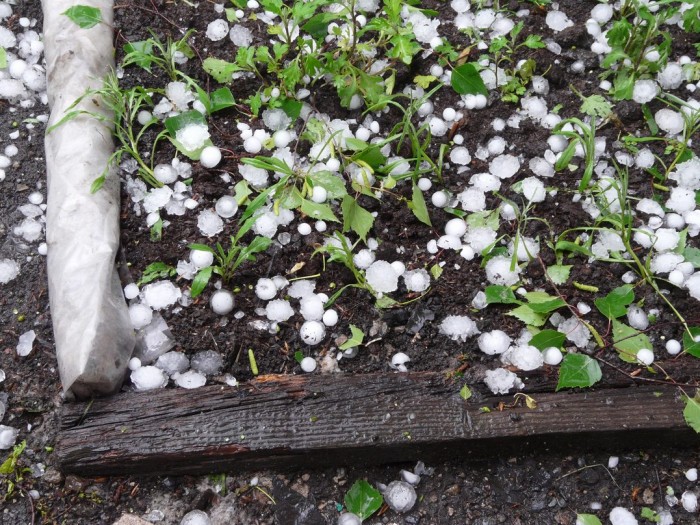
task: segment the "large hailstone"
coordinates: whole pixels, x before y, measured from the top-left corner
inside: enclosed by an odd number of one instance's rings
[[[378,260],[371,264],[366,271],[365,275],[367,282],[376,293],[389,293],[395,291],[398,287],[398,276],[390,263],[382,260]]]
[[[467,338],[479,333],[476,323],[467,316],[462,316],[452,315],[445,318],[441,324],[439,329],[440,333],[449,337],[455,341],[465,342]]]

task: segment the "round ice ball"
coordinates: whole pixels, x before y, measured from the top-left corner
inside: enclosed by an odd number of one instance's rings
[[[203,167],[208,168],[213,168],[217,166],[220,162],[222,158],[222,154],[220,149],[215,146],[206,146],[202,151],[200,157],[200,162]]]
[[[129,315],[134,329],[139,330],[151,323],[153,313],[150,307],[140,303],[130,305],[129,310]]]
[[[645,366],[650,366],[654,361],[654,355],[653,351],[649,349],[644,348],[637,351],[636,358],[639,363]]]
[[[190,255],[190,261],[195,267],[199,269],[208,267],[212,265],[214,260],[214,254],[208,251],[202,250],[191,250]]]
[[[325,336],[325,327],[320,321],[306,321],[301,327],[299,333],[302,340],[305,344],[313,346],[321,342]]]
[[[238,204],[235,198],[231,196],[226,195],[218,199],[215,205],[216,212],[220,217],[225,218],[229,218],[233,216],[237,212],[238,208]]]
[[[234,306],[234,296],[229,290],[218,290],[211,296],[211,307],[214,312],[219,315],[225,315],[231,312]]]
[[[563,356],[561,350],[555,347],[550,347],[545,349],[543,353],[544,363],[548,365],[558,365],[563,360]]]
[[[300,364],[301,368],[304,372],[310,373],[313,372],[316,368],[317,367],[317,363],[315,359],[311,357],[305,357],[301,360]]]

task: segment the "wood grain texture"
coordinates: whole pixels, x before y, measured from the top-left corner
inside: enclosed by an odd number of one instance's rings
[[[237,388],[212,386],[189,391],[170,389],[140,394],[130,393],[82,404],[65,405],[56,450],[63,471],[84,475],[206,473],[233,469],[303,467],[317,465],[360,464],[442,459],[504,453],[508,449],[525,451],[534,445],[545,447],[559,446],[596,447],[628,443],[640,446],[660,440],[676,445],[698,443],[698,436],[686,426],[682,416],[683,402],[676,387],[659,385],[612,388],[582,392],[532,393],[538,406],[531,410],[522,405],[498,411],[499,402],[513,403],[513,396],[488,396],[476,389],[475,397],[466,402],[458,395],[459,385],[436,373],[403,374],[263,377]],[[481,407],[493,409],[485,414]]]

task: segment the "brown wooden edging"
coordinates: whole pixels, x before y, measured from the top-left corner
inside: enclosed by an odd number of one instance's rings
[[[486,395],[479,386],[473,398],[466,402],[458,395],[459,385],[438,373],[411,373],[407,374],[266,376],[237,387],[208,386],[189,391],[169,389],[140,394],[128,393],[88,403],[64,405],[56,453],[64,471],[82,475],[149,474],[198,474],[235,469],[300,467],[442,459],[531,451],[533,446],[548,447],[571,445],[578,448],[640,446],[667,443],[675,446],[700,443],[697,435],[685,424],[682,413],[684,404],[677,387],[659,384],[632,385],[628,378],[607,379],[608,388],[571,392],[531,392],[537,403],[536,409],[519,406],[483,413],[482,407],[496,408],[500,402],[512,403],[514,397]]]

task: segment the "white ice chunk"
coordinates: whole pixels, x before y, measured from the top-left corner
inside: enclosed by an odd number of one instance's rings
[[[587,327],[576,317],[572,317],[560,323],[557,328],[558,331],[565,334],[566,338],[579,348],[584,348],[588,343],[591,337],[591,334]]]
[[[163,280],[146,285],[141,291],[141,297],[144,304],[154,310],[159,310],[167,308],[175,304],[182,294],[179,288],[175,286],[172,282]]]
[[[209,23],[207,27],[206,34],[207,38],[213,41],[217,41],[221,40],[226,37],[229,32],[228,24],[225,20],[221,19],[217,19]]]
[[[378,293],[389,293],[395,291],[398,287],[398,276],[391,265],[388,261],[378,260],[373,263],[366,271],[365,276],[368,284]]]
[[[211,525],[211,521],[208,515],[204,511],[198,510],[193,510],[184,515],[179,525]]]
[[[173,351],[169,351],[162,355],[156,360],[155,365],[166,373],[171,376],[177,373],[184,373],[190,366],[190,362],[186,355],[181,352]]]
[[[519,389],[524,386],[522,382],[515,373],[509,371],[503,368],[496,368],[498,369],[486,371],[485,375],[484,382],[489,389],[495,394],[507,394],[511,389],[515,388]]]
[[[476,323],[467,316],[452,315],[446,317],[442,322],[439,329],[440,333],[449,337],[455,341],[465,342],[469,338],[479,333]]]
[[[174,379],[175,384],[180,387],[187,389],[193,389],[198,388],[206,384],[206,376],[198,371],[191,370],[182,374],[178,374]]]
[[[610,513],[609,518],[612,525],[638,525],[638,522],[633,513],[626,509],[622,507],[615,507]]]
[[[502,360],[524,371],[529,371],[534,370],[542,366],[544,362],[543,356],[540,350],[533,346],[525,344],[511,347],[508,352],[503,355]]]
[[[402,276],[406,285],[406,289],[410,292],[422,292],[428,289],[430,285],[430,277],[427,271],[423,268],[404,272]]]
[[[131,381],[136,391],[146,391],[162,388],[168,383],[168,376],[160,369],[154,366],[142,366],[130,374]]]
[[[548,27],[555,32],[559,32],[569,27],[571,27],[575,24],[568,17],[564,12],[556,10],[552,10],[547,13],[545,21]]]
[[[197,223],[199,229],[202,234],[207,237],[212,237],[223,231],[224,224],[222,218],[217,214],[215,210],[206,209],[199,212]]]
[[[512,341],[512,339],[504,332],[500,330],[492,330],[494,331],[482,333],[478,339],[478,345],[480,350],[486,354],[491,355],[503,354],[507,351]]]
[[[223,365],[223,358],[219,353],[212,350],[205,350],[194,355],[191,360],[191,368],[206,375],[213,375],[218,374]]]
[[[512,271],[511,268],[511,258],[502,256],[497,256],[489,260],[485,268],[487,279],[493,284],[508,286],[516,284],[519,279],[520,268],[517,264]]]
[[[288,301],[280,299],[270,301],[266,306],[265,310],[268,320],[276,322],[283,322],[288,320],[294,315],[294,311]]]
[[[416,503],[417,497],[414,487],[410,484],[404,481],[393,481],[384,489],[383,494],[385,503],[394,511],[400,513],[405,513],[410,511]]]
[[[36,334],[34,330],[30,330],[20,335],[16,348],[17,354],[22,357],[27,356],[31,352],[33,347],[33,343],[36,338]]]
[[[13,280],[19,275],[20,269],[19,265],[13,260],[9,259],[0,259],[0,284],[6,284]]]
[[[520,167],[520,162],[517,157],[510,154],[503,154],[493,159],[489,166],[489,172],[494,175],[502,179],[509,178],[516,174]]]
[[[0,450],[5,450],[9,449],[14,446],[19,432],[18,430],[12,427],[4,425],[0,425]]]

